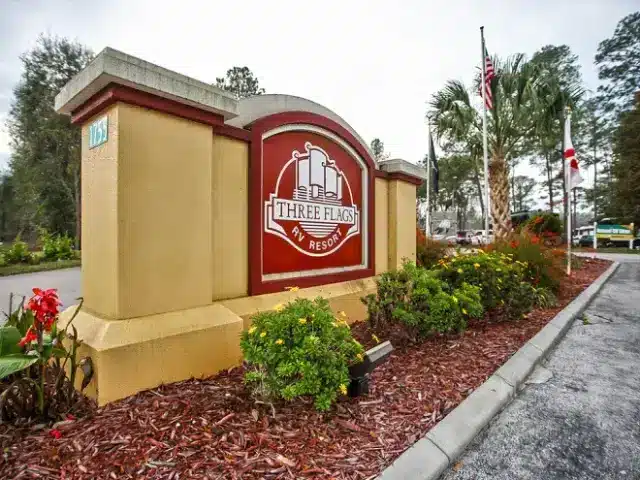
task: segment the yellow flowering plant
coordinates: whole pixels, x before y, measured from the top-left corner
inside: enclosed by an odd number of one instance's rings
[[[349,383],[349,366],[362,361],[364,350],[361,344],[354,340],[349,328],[344,321],[337,321],[326,300],[320,297],[314,300],[298,299],[276,309],[259,313],[252,317],[252,327],[241,335],[241,346],[246,364],[245,382],[253,389],[254,395],[272,400],[277,399],[292,400],[298,397],[312,396],[317,410],[327,410],[338,397],[345,392]]]
[[[457,263],[462,267],[454,271],[443,268],[437,269],[439,277],[454,288],[460,288],[465,284],[479,287],[482,304],[485,310],[490,310],[499,307],[506,314],[506,318],[517,319],[537,305],[546,305],[553,302],[554,296],[545,289],[537,288],[527,281],[528,265],[524,262],[514,259],[514,255],[506,253],[494,251],[462,256]],[[466,304],[463,308],[470,312]]]
[[[368,308],[369,321],[373,329],[378,332],[387,330],[393,325],[401,325],[408,335],[415,339],[436,333],[443,333],[463,330],[466,326],[467,316],[463,315],[462,308],[468,312],[468,317],[480,317],[483,311],[480,299],[479,287],[464,284],[453,288],[438,278],[437,271],[425,269],[407,261],[399,270],[384,273],[376,280],[377,292],[361,299]],[[440,265],[444,270],[456,272],[445,265]]]

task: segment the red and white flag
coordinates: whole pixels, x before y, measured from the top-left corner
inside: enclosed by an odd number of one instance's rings
[[[485,78],[484,84],[485,90],[485,104],[487,109],[492,109],[493,105],[493,101],[491,89],[491,82],[495,75],[495,72],[493,64],[484,44],[484,37],[483,39],[483,49],[485,55],[483,59],[484,64]],[[483,95],[483,86],[481,81],[479,92],[479,94],[482,98]]]
[[[571,139],[571,131],[570,114],[567,114],[565,121],[564,135],[564,156],[566,164],[566,168],[568,168],[569,181],[567,184],[567,189],[572,189],[579,185],[584,180],[580,174],[577,158],[575,152]]]

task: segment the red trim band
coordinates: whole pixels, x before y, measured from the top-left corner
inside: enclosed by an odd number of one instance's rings
[[[213,133],[217,135],[223,136],[240,140],[250,143],[252,135],[250,131],[240,128],[227,125],[212,125]]]
[[[224,125],[224,120],[223,116],[145,92],[119,85],[111,84],[91,98],[84,104],[72,113],[70,121],[74,124],[81,124],[91,117],[118,101],[169,114],[197,122],[213,126]]]

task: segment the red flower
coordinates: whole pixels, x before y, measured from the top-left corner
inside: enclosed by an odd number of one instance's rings
[[[57,291],[54,289],[42,290],[38,288],[34,288],[33,291],[34,294],[29,301],[27,308],[33,312],[35,319],[35,324],[37,328],[42,329],[46,331],[50,331],[54,321],[58,314],[61,303],[58,298]]]
[[[510,244],[511,248],[515,248],[514,249],[518,247],[519,246],[519,242],[518,242],[514,240],[515,241],[511,241]]]
[[[531,239],[532,244],[538,244],[540,242],[540,238],[536,236],[532,236]]]
[[[37,336],[35,331],[31,325],[26,333],[25,337],[20,340],[19,345],[20,347],[24,347],[27,344],[37,340]]]
[[[56,429],[53,429],[49,431],[49,435],[55,439],[60,439],[62,436],[62,432]]]

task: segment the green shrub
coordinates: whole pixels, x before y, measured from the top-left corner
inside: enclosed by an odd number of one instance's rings
[[[524,279],[524,273],[525,265],[520,262],[514,262],[508,255],[497,253],[482,253],[477,254],[461,255],[441,261],[437,270],[441,279],[456,288],[460,287],[465,283],[479,287],[483,307],[488,310],[505,304],[504,299],[510,292],[515,291]]]
[[[446,243],[437,241],[426,237],[422,231],[417,228],[416,231],[416,262],[418,265],[426,268],[430,268],[436,265],[438,261],[446,256],[448,247]]]
[[[252,386],[256,395],[289,400],[303,396],[312,396],[317,410],[327,410],[340,394],[346,394],[349,378],[348,366],[362,360],[363,348],[353,337],[346,322],[335,318],[326,300],[320,297],[312,301],[305,299],[298,299],[284,306],[277,306],[275,310],[258,313],[252,319],[252,327],[241,335],[241,347],[249,369],[245,377],[246,382]]]
[[[532,310],[536,306],[537,296],[536,288],[528,282],[523,281],[518,285],[514,285],[505,297],[504,308],[510,318],[516,319],[521,317]]]
[[[44,229],[40,229],[39,240],[42,248],[44,259],[49,261],[66,260],[74,258],[73,242],[72,238],[67,235],[50,234]]]
[[[526,229],[539,236],[551,235],[562,235],[562,223],[558,215],[551,213],[543,213],[535,215],[528,220],[525,225]]]
[[[374,330],[385,330],[394,325],[402,325],[412,338],[423,337],[430,334],[464,330],[468,317],[480,317],[483,312],[480,296],[480,289],[467,284],[461,284],[453,288],[438,278],[437,273],[407,262],[401,269],[384,273],[376,280],[377,292],[361,299],[368,309],[369,320]]]
[[[29,252],[28,245],[17,237],[11,246],[4,252],[4,256],[6,264],[30,263],[31,259],[31,253]]]
[[[539,287],[541,288],[536,288],[535,297],[536,295],[535,304],[542,308],[550,308],[554,307],[558,305],[558,301],[556,296],[549,288]]]
[[[472,255],[462,255],[441,260],[438,270],[440,278],[454,287],[459,288],[466,284],[473,285],[480,288],[480,293],[483,307],[487,310],[498,308],[502,308],[508,318],[517,319],[537,306],[548,308],[556,304],[555,296],[549,287],[539,287],[531,283],[536,279],[534,274],[540,266],[515,258],[514,254],[497,251],[488,253],[484,252]],[[533,261],[543,262],[533,256]],[[520,251],[530,251],[526,249]]]
[[[495,243],[492,247],[493,251],[505,254],[509,256],[515,261],[526,263],[525,276],[527,281],[531,282],[534,286],[546,288],[556,292],[560,284],[560,279],[564,276],[563,261],[563,256],[554,254],[554,250],[548,248],[543,245],[539,238],[530,235],[526,233],[515,236],[510,240]]]

